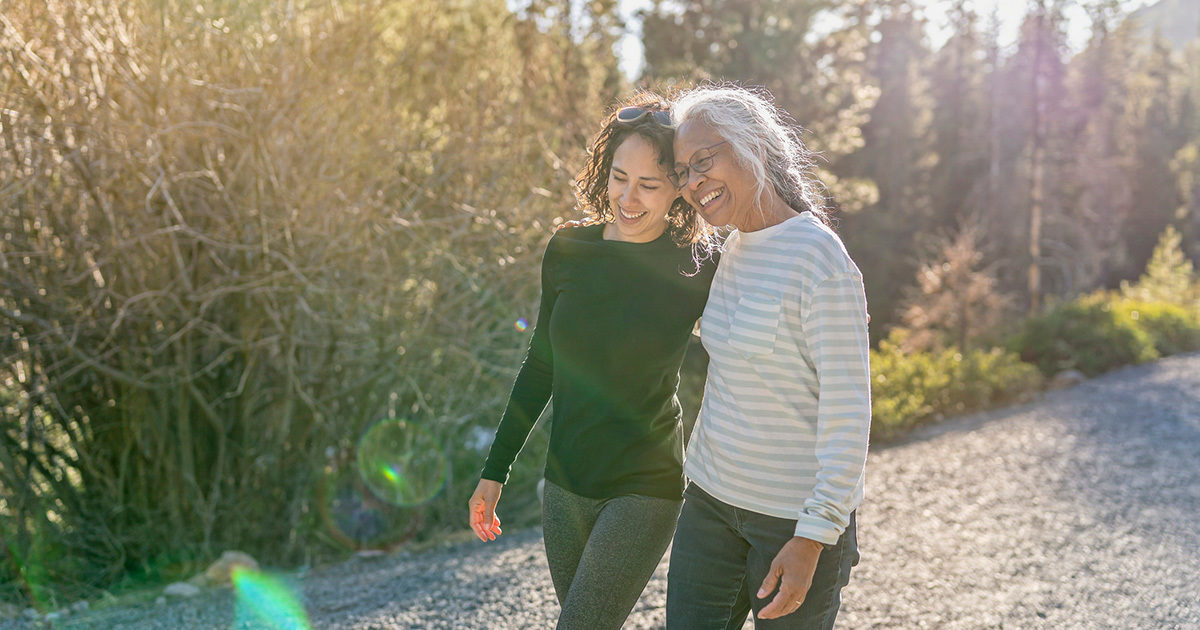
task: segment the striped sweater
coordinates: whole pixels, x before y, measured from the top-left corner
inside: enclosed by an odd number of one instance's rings
[[[728,239],[701,322],[701,339],[711,358],[702,406],[686,455],[685,474],[706,492],[732,506],[797,521],[794,534],[826,544],[835,543],[847,525],[850,513],[861,503],[871,410],[866,303],[861,274],[838,237],[811,213],[805,213],[755,232],[734,232]]]

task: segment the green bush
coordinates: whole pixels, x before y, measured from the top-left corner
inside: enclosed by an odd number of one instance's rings
[[[880,343],[879,349],[871,352],[873,413],[872,436],[877,439],[890,439],[919,424],[948,415],[971,412],[1019,400],[1040,388],[1041,376],[1034,366],[1024,363],[1013,353],[997,348],[962,353],[953,347],[939,352],[906,353],[902,348],[906,330],[897,330]]]
[[[1161,357],[1179,353],[1200,350],[1200,321],[1186,308],[1180,305],[1161,302],[1151,302],[1128,299],[1115,300],[1113,310],[1121,316],[1133,322],[1147,332],[1153,340],[1154,348]]]
[[[1055,306],[1043,314],[1028,319],[1021,330],[1010,342],[1010,349],[1018,353],[1022,360],[1034,364],[1044,375],[1052,375],[1062,370],[1075,369],[1088,376],[1094,376],[1123,365],[1141,363],[1159,358],[1154,338],[1142,325],[1118,308],[1114,308],[1114,300],[1106,294],[1098,293]]]

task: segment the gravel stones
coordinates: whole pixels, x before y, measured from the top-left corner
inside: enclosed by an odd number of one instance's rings
[[[1200,394],[1200,353],[1116,371],[1027,405],[954,419],[918,431],[901,443],[873,448],[868,463],[867,497],[858,514],[861,561],[844,593],[838,628],[1200,628]],[[335,629],[552,628],[558,609],[541,545],[540,530],[509,532],[491,544],[473,541],[423,553],[356,559],[305,574],[302,593],[313,627]],[[151,603],[89,611],[56,621],[57,628],[242,628],[231,589],[214,589],[155,608]],[[625,628],[662,628],[667,560],[663,560]],[[28,619],[0,620],[0,628],[38,627]]]

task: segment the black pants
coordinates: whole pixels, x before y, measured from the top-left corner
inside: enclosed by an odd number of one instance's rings
[[[759,600],[756,594],[776,554],[794,535],[796,522],[734,507],[712,497],[692,483],[684,493],[684,502],[673,544],[669,567],[666,626],[668,630],[733,630],[742,628],[748,613],[754,610],[756,630],[828,630],[832,628],[840,605],[840,591],[848,582],[851,568],[858,560],[854,512],[850,516],[849,525],[835,545],[826,548],[820,555],[811,586],[800,608],[791,614],[774,619],[758,620],[757,614],[775,594]]]

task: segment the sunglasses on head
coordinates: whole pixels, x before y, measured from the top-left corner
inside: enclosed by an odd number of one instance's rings
[[[672,128],[670,112],[662,110],[653,109],[642,107],[635,106],[623,108],[617,112],[616,122],[623,125],[629,125],[634,124],[649,115],[654,122],[663,127],[668,128]]]

